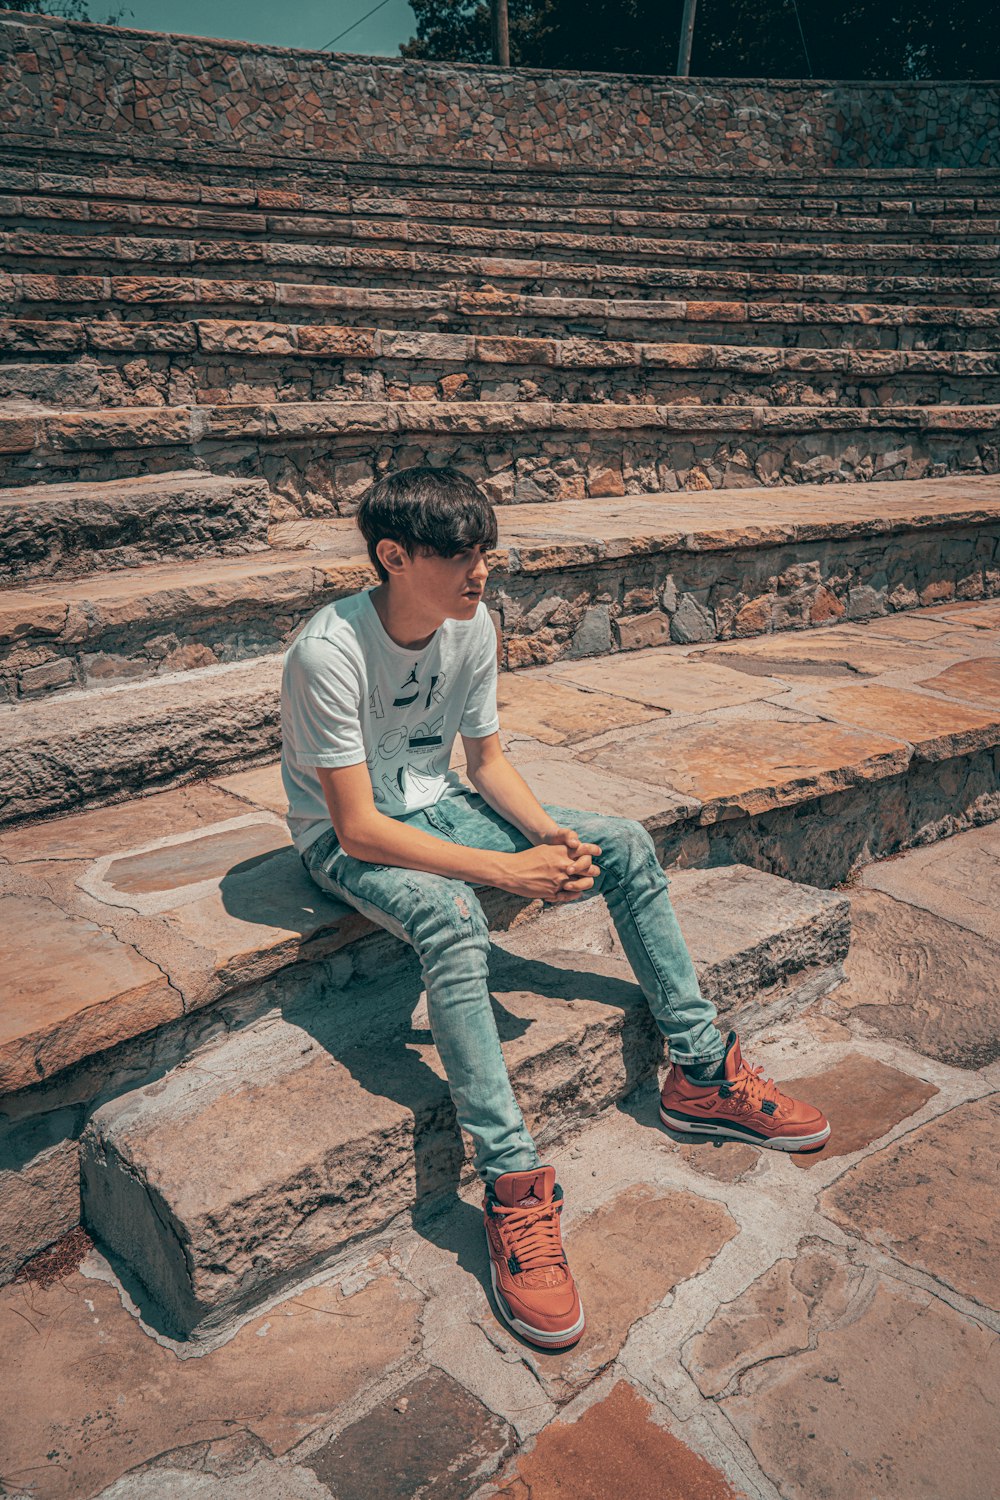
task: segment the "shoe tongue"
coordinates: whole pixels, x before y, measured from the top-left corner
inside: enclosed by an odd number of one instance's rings
[[[502,1174],[494,1183],[493,1190],[498,1202],[506,1207],[533,1207],[538,1204],[551,1202],[555,1185],[555,1167],[547,1166],[525,1171]]]
[[[726,1047],[724,1072],[726,1080],[730,1082],[735,1081],[742,1067],[742,1058],[739,1040],[735,1031],[731,1031],[727,1039]]]

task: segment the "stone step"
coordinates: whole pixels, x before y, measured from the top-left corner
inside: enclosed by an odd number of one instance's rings
[[[1000,341],[1000,308],[886,304],[669,301],[518,296],[493,292],[423,291],[293,283],[193,282],[178,278],[109,279],[97,299],[117,312],[114,320],[86,315],[94,309],[74,288],[89,289],[89,278],[9,277],[7,306],[21,314],[0,319],[0,354],[7,356],[92,354],[98,357],[188,353],[199,347],[199,329],[232,322],[295,330],[326,329],[346,340],[349,331],[369,337],[375,327],[425,336],[428,330],[476,337],[626,339],[760,348],[835,348],[838,352],[896,350],[959,352],[996,349]],[[207,317],[190,316],[190,308],[205,308]],[[71,306],[79,310],[70,322],[65,315]]]
[[[117,478],[166,469],[193,458],[213,472],[229,474],[248,465],[270,482],[292,512],[311,512],[334,471],[356,481],[370,471],[373,450],[392,454],[392,467],[421,462],[456,462],[485,486],[493,502],[502,503],[587,492],[592,496],[787,481],[945,476],[996,467],[998,407],[974,404],[852,407],[660,405],[531,401],[336,401],[329,401],[0,412],[0,483],[10,486]]]
[[[193,205],[267,212],[344,213],[408,215],[430,205],[450,213],[462,207],[474,212],[485,200],[509,212],[532,207],[565,212],[571,210],[688,213],[804,213],[828,215],[885,215],[901,219],[1000,213],[995,171],[941,174],[899,171],[863,178],[856,172],[782,172],[750,184],[745,173],[671,174],[636,163],[631,173],[577,167],[572,174],[490,166],[487,174],[474,166],[450,166],[445,172],[417,164],[380,161],[374,172],[370,164],[320,162],[311,174],[301,167],[271,175],[242,166],[226,171],[216,159],[211,168],[187,167],[182,177],[160,178],[129,163],[117,168],[96,160],[88,172],[78,158],[69,172],[38,170],[32,157],[22,166],[0,166],[0,191],[60,199],[65,203],[94,197],[110,202]]]
[[[119,681],[81,694],[63,693],[49,702],[0,707],[4,733],[0,764],[0,824],[50,815],[80,805],[120,801],[148,785],[171,785],[226,767],[248,766],[261,761],[280,743],[279,692],[281,657],[268,655],[223,666],[168,674],[148,682]]]
[[[0,364],[0,409],[15,410],[34,405],[84,408],[110,404],[103,399],[97,362],[92,359],[62,363],[22,362]]]
[[[489,165],[488,174],[474,164],[449,164],[447,168],[410,161],[300,163],[274,172],[221,162],[193,163],[180,176],[162,177],[129,161],[114,163],[96,156],[87,162],[73,151],[68,170],[55,170],[61,148],[55,143],[42,169],[34,152],[19,156],[5,149],[0,160],[0,192],[52,195],[69,199],[88,197],[249,208],[329,211],[346,201],[353,211],[406,212],[411,202],[479,203],[488,184],[490,202],[635,207],[681,210],[723,208],[738,212],[766,211],[775,202],[794,210],[926,214],[1000,212],[995,170],[898,168],[875,171],[770,167],[765,179],[749,181],[745,170],[679,173],[644,162],[630,163],[628,171],[578,164],[572,174],[522,165]]]
[[[200,271],[212,266],[258,270],[274,266],[294,266],[301,280],[316,270],[355,266],[368,256],[368,264],[405,269],[408,261],[423,271],[446,270],[467,251],[479,251],[499,267],[507,261],[518,275],[533,276],[542,257],[568,276],[586,266],[604,282],[621,279],[626,271],[648,276],[679,262],[687,269],[765,267],[765,273],[864,269],[869,276],[922,269],[931,274],[995,278],[1000,258],[1000,244],[932,239],[917,243],[895,240],[876,243],[786,238],[762,241],[676,238],[495,229],[397,221],[353,220],[329,228],[318,243],[274,237],[254,239],[207,234],[188,239],[180,229],[174,234],[61,233],[54,231],[22,229],[0,232],[0,250],[14,269],[57,270],[69,262],[86,262],[90,271],[155,265],[170,268],[185,265]]]
[[[500,679],[501,738],[508,755],[542,801],[637,818],[647,827],[679,893],[681,868],[716,870],[735,863],[827,888],[866,864],[1000,816],[1000,602],[938,605],[912,614],[805,633],[639,652],[617,662],[567,661]],[[142,799],[0,831],[0,956],[7,982],[0,1032],[0,1158],[0,1209],[23,1259],[78,1221],[80,1173],[75,1139],[92,1108],[169,1071],[201,1046],[298,1002],[362,979],[388,983],[396,941],[319,896],[289,844],[276,764],[158,792],[145,780]],[[523,934],[532,911],[498,891],[481,893],[492,928]],[[705,910],[707,936],[742,930],[746,902],[722,920]],[[200,706],[220,734],[233,728],[226,695]],[[747,998],[732,970],[719,989],[725,1004]],[[686,936],[699,957],[699,931],[687,923]],[[0,1241],[0,1280],[17,1265],[7,1266]],[[783,955],[764,943],[771,964]]]
[[[874,859],[1000,814],[996,763],[968,779],[976,762],[990,761],[1000,725],[1000,601],[941,605],[908,616],[779,637],[643,651],[609,671],[604,661],[567,662],[502,678],[500,713],[505,750],[541,800],[584,809],[614,808],[649,828],[667,866],[744,863],[826,887]],[[6,969],[15,981],[0,1048],[0,1093],[32,1089],[171,1020],[190,1025],[226,994],[246,992],[306,957],[329,953],[341,943],[288,841],[277,764],[245,772],[224,772],[180,790],[155,791],[152,777],[138,783],[147,796],[0,833],[0,882],[11,918],[3,924]],[[212,699],[203,673],[192,686],[192,718],[177,725],[182,737],[199,708],[218,734],[227,733],[225,690]],[[26,959],[28,949],[54,957],[42,992]],[[216,674],[216,688],[234,684],[235,673]],[[452,765],[464,765],[458,744]]]
[[[553,230],[574,234],[610,233],[628,238],[641,234],[657,238],[722,236],[737,241],[789,235],[803,240],[834,235],[869,240],[873,246],[899,237],[915,243],[997,236],[1000,205],[991,212],[970,207],[963,212],[896,211],[883,205],[860,212],[815,212],[794,201],[735,209],[711,205],[670,210],[608,205],[547,204],[535,198],[522,202],[496,200],[491,189],[488,197],[463,204],[426,196],[371,200],[346,195],[292,205],[206,205],[199,203],[158,202],[149,192],[137,200],[120,195],[56,197],[43,194],[0,195],[0,227],[35,230],[49,226],[129,226],[140,232],[161,228],[238,237],[255,234],[323,240],[330,235],[374,235],[372,221],[385,217],[389,229],[400,224],[422,225],[432,232],[443,226],[499,226],[503,233],[515,230],[547,234]]]
[[[125,798],[206,775],[258,764],[278,751],[280,655],[264,655],[223,665],[197,668],[137,682],[126,681],[0,708],[4,747],[0,760],[0,824],[10,824]],[[695,644],[660,647],[679,675],[681,656],[702,651],[711,665],[705,701],[742,706],[776,694],[776,706],[745,731],[755,745],[746,774],[780,754],[782,730],[792,699],[768,682],[774,662],[806,663],[794,671],[852,679],[867,673],[849,654],[861,649],[854,632],[871,629],[880,643],[882,628],[921,638],[923,610],[910,627],[908,618],[768,634],[749,640],[698,641],[710,618],[692,590],[670,627],[695,633]],[[505,706],[537,691],[534,672],[552,672],[570,684],[565,713],[581,726],[633,723],[699,710],[697,671],[685,667],[696,697],[688,697],[680,676],[651,699],[649,688],[637,689],[627,711],[593,701],[593,692],[604,694],[611,640],[607,606],[595,605],[584,609],[571,644],[577,655],[560,659],[543,625],[537,641],[507,644],[508,660],[551,662],[502,677]],[[951,715],[977,732],[953,742],[954,755],[980,751],[1000,724],[995,684],[983,710],[961,708],[907,692],[898,694],[893,676],[885,706],[879,693],[862,695],[863,702],[843,701],[846,724],[869,703],[875,716],[885,707],[889,738],[878,738],[878,755],[888,755],[890,774],[910,763],[910,742],[923,744],[930,723],[932,750],[912,752],[919,758],[936,758]],[[940,665],[942,671],[970,653],[969,639],[957,634],[934,650],[884,644],[860,660]],[[868,736],[859,750],[852,731],[810,727],[804,757],[812,755],[810,736],[818,736],[819,751],[844,767],[868,760]],[[619,657],[614,676],[625,678],[659,663],[657,648],[636,647]],[[561,744],[568,734],[550,725],[541,740]],[[654,745],[650,750],[653,781],[666,752]],[[975,683],[975,668],[966,668],[974,699],[986,690]],[[991,601],[978,606],[994,622],[1000,605]],[[816,781],[806,776],[802,796],[810,797]],[[547,701],[554,693],[547,679],[540,692]],[[746,674],[763,674],[764,683],[748,683]],[[691,752],[704,758],[707,746],[699,742]],[[932,626],[931,633],[948,637],[953,631]],[[976,545],[970,536],[962,545],[970,553]],[[848,652],[845,667],[837,651]],[[978,648],[988,645],[979,631]],[[675,729],[678,747],[685,736]],[[848,783],[856,772],[843,771]]]
[[[83,1220],[91,1233],[141,1291],[144,1316],[170,1335],[188,1338],[209,1334],[418,1206],[424,1213],[471,1178],[438,1059],[419,1011],[420,979],[409,962],[377,981],[325,984],[316,973],[309,991],[222,1042],[204,1048],[153,1084],[127,1092],[95,1111],[81,1139]],[[549,1149],[590,1117],[644,1082],[651,1091],[664,1048],[606,914],[586,907],[547,912],[529,926],[498,935],[490,975],[512,1082],[540,1148]],[[720,1000],[726,1019],[745,1025],[792,1011],[839,983],[850,937],[847,898],[737,866],[730,869],[680,872],[672,877],[672,895],[706,993]]]
[[[103,484],[37,484],[0,492],[0,585],[19,580],[88,572],[96,568],[132,568],[167,557],[186,558],[209,555],[244,554],[266,547],[270,500],[269,490],[263,480],[220,477],[199,472],[170,472],[109,481]],[[49,625],[59,617],[59,601],[53,596]]]
[[[631,650],[665,641],[726,639],[894,611],[936,601],[945,590],[970,598],[1000,592],[1000,478],[982,476],[938,481],[890,481],[877,485],[808,485],[526,504],[500,509],[498,547],[491,557],[487,601],[502,625],[502,666],[511,668],[598,651]],[[274,549],[245,558],[214,558],[100,573],[98,556],[84,559],[78,580],[66,576],[0,592],[0,697],[10,702],[240,660],[282,650],[304,619],[325,603],[377,581],[352,517],[337,520],[280,523],[273,528]]]
[[[534,282],[511,263],[466,257],[447,257],[451,279],[437,277],[442,285],[414,287],[433,260],[365,259],[367,252],[351,251],[342,264],[350,278],[334,285],[320,275],[288,282],[257,272],[252,276],[211,275],[83,274],[63,265],[56,273],[18,272],[0,274],[0,307],[32,306],[44,314],[67,305],[87,313],[102,304],[129,318],[154,306],[229,308],[239,312],[264,306],[285,317],[285,308],[317,309],[320,317],[329,309],[406,309],[409,313],[451,311],[469,318],[521,316],[551,318],[564,331],[566,318],[606,317],[618,322],[621,303],[628,319],[694,317],[711,324],[729,320],[730,307],[736,324],[753,320],[833,325],[870,321],[939,326],[938,309],[956,306],[955,321],[962,327],[995,327],[996,309],[987,300],[1000,289],[1000,280],[943,276],[879,276],[776,272],[760,266],[752,272],[612,267],[613,279],[623,290],[621,297],[604,285],[592,266],[570,267],[569,287],[560,263],[532,262]],[[696,294],[691,300],[661,299],[659,292]],[[466,275],[471,285],[455,284],[455,275]],[[533,289],[539,279],[546,283],[542,291]]]
[[[415,332],[333,325],[206,319],[183,324],[127,325],[125,349],[106,346],[122,342],[119,328],[112,336],[90,333],[92,352],[82,359],[0,365],[0,410],[31,400],[47,407],[90,408],[155,404],[281,402],[368,398],[470,400],[540,399],[576,402],[805,405],[984,404],[1000,401],[1000,350],[878,350],[627,341],[587,337],[549,338]],[[138,360],[135,344],[146,344]]]

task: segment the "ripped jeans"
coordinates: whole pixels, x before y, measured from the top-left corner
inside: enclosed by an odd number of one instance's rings
[[[489,934],[487,920],[471,885],[453,877],[359,860],[344,853],[332,828],[307,848],[302,860],[316,884],[413,946],[420,958],[430,1029],[446,1075],[460,1126],[473,1138],[477,1173],[489,1184],[502,1173],[539,1166],[539,1157],[511,1089],[490,1000],[488,978]],[[577,900],[603,894],[626,955],[675,1062],[722,1057],[724,1046],[712,1002],[703,996],[668,893],[668,882],[648,833],[636,820],[541,804],[556,821],[601,848],[599,877]],[[470,792],[402,816],[399,821],[461,845],[514,853],[532,847],[531,842],[477,793]]]

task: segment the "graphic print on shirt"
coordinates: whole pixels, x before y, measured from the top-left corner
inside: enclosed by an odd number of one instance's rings
[[[387,728],[367,757],[375,801],[384,803],[387,799],[383,786],[395,796],[406,798],[406,779],[423,794],[433,790],[436,776],[427,765],[414,758],[429,755],[443,744],[442,732],[445,714],[440,713],[415,725]],[[423,691],[415,662],[409,674],[398,687],[392,700],[392,708],[406,710],[419,700]],[[422,706],[426,709],[442,700],[446,674],[439,671],[432,674]],[[369,708],[373,719],[384,720],[387,716],[378,684],[369,693]],[[408,753],[406,764],[400,766],[392,778],[384,769],[379,775],[378,760],[395,760],[405,745]],[[377,774],[381,785],[375,783]]]

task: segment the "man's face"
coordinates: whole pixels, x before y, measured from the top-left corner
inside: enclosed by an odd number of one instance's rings
[[[486,560],[486,544],[477,544],[450,558],[443,557],[435,553],[416,553],[408,569],[410,584],[415,595],[441,612],[444,617],[467,619],[472,617],[482,596],[489,571]]]

